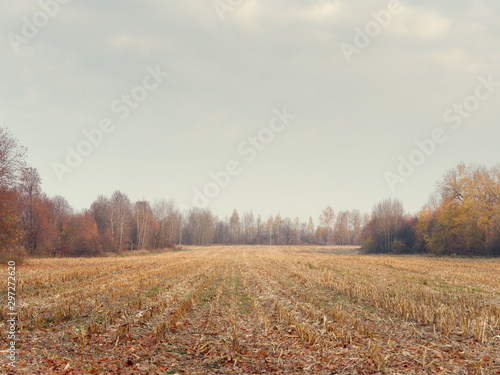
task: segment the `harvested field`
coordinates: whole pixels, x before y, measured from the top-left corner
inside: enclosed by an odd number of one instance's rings
[[[272,373],[295,374],[500,374],[500,260],[347,255],[344,248],[339,253],[317,247],[213,246],[160,254],[112,258],[31,260],[17,270],[17,305],[19,338],[16,370],[10,370],[2,360],[2,372],[17,374],[245,374]],[[2,292],[0,315],[2,341],[7,340],[7,296]]]

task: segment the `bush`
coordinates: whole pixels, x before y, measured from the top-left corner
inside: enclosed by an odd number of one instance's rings
[[[27,253],[24,247],[20,246],[10,250],[6,250],[1,253],[0,254],[0,265],[7,265],[9,261],[13,261],[17,264],[15,265],[20,265],[24,263],[27,256]]]

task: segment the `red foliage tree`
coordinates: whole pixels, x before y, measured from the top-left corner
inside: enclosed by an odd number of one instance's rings
[[[62,229],[60,233],[59,252],[60,255],[69,256],[96,256],[101,255],[103,250],[100,242],[100,238],[96,222],[93,216],[89,211],[84,211],[86,212],[74,215],[66,222],[62,225]]]

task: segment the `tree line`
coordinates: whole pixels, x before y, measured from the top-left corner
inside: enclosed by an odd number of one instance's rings
[[[27,165],[25,158],[26,150],[12,135],[7,128],[0,128],[0,252],[16,252],[31,256],[96,256],[108,252],[118,253],[127,250],[175,248],[180,245],[249,244],[294,245],[298,244],[339,245],[359,245],[361,241],[362,218],[359,211],[346,211],[335,214],[329,206],[320,217],[320,225],[316,226],[311,218],[305,223],[296,218],[282,217],[279,213],[266,219],[250,211],[240,215],[235,209],[230,217],[220,218],[208,209],[194,208],[184,211],[180,210],[172,200],[162,200],[154,202],[142,201],[132,202],[127,195],[117,190],[109,197],[99,195],[87,210],[75,211],[63,196],[49,197],[41,189],[41,178],[38,170]]]
[[[416,215],[405,214],[401,202],[394,199],[387,199],[375,206],[367,225],[364,229],[363,246],[367,252],[380,253],[426,253],[438,255],[493,256],[500,256],[500,165],[490,168],[479,165],[459,163],[457,167],[445,173],[429,200]]]
[[[264,218],[251,212],[238,213],[235,209],[229,217],[220,218],[208,209],[196,208],[181,211],[172,200],[132,202],[126,194],[118,190],[108,197],[99,195],[87,210],[75,211],[63,196],[49,197],[42,191],[40,174],[25,162],[26,150],[12,135],[7,128],[0,128],[0,253],[13,253],[31,256],[94,256],[131,250],[174,248],[181,245],[238,244],[281,245],[361,245],[367,253],[428,253],[440,255],[500,255],[500,167],[490,169],[480,166],[459,164],[457,168],[446,173],[428,203],[415,215],[406,213],[400,200],[390,198],[377,203],[370,214],[363,214],[356,210],[335,212],[330,206],[323,210],[316,226],[311,216],[305,223],[297,218],[282,217],[278,214]]]

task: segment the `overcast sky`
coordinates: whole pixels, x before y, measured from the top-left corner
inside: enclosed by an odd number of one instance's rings
[[[416,213],[427,200],[442,175],[461,161],[493,166],[499,162],[500,42],[500,2],[496,0],[390,1],[280,0],[205,0],[37,1],[1,0],[0,120],[28,149],[29,163],[40,170],[46,194],[63,196],[77,209],[87,208],[99,194],[109,195],[119,189],[133,200],[171,198],[181,205],[192,206],[196,188],[212,197],[203,202],[222,218],[234,209],[257,213],[317,219],[322,209],[331,204],[335,211],[353,209],[369,212],[376,202],[390,196],[401,199],[407,211]],[[219,174],[223,188],[215,189],[210,174],[228,169],[234,175]],[[92,145],[83,132],[94,138]]]

